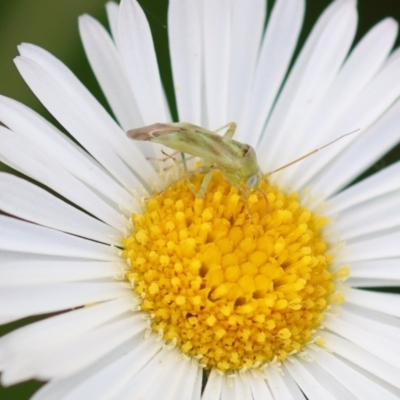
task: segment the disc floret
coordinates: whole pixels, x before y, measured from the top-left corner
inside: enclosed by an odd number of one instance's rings
[[[152,315],[151,329],[163,337],[167,343],[176,343],[183,353],[196,358],[207,368],[216,368],[223,372],[251,368],[273,361],[281,361],[291,354],[301,351],[313,338],[314,331],[321,325],[324,312],[330,303],[337,301],[333,274],[329,270],[332,256],[327,253],[328,245],[323,238],[322,230],[328,219],[314,214],[299,204],[299,196],[295,193],[287,195],[265,181],[259,185],[265,196],[255,192],[244,198],[234,186],[224,180],[221,173],[215,172],[203,199],[196,199],[192,192],[193,186],[200,187],[204,175],[198,173],[191,178],[191,185],[183,179],[159,194],[147,200],[144,213],[133,215],[134,229],[132,235],[123,240],[124,254],[132,269],[125,275],[142,300],[141,309]]]

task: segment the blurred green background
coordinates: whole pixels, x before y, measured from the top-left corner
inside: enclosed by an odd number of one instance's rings
[[[33,95],[18,74],[12,60],[17,54],[16,46],[22,42],[34,43],[48,50],[63,61],[85,84],[107,108],[105,100],[92,74],[84,54],[78,34],[77,17],[84,13],[88,13],[107,25],[104,0],[3,0],[0,3],[0,93],[18,100],[39,112],[54,123],[54,121]],[[173,103],[172,85],[169,60],[166,21],[168,0],[139,0],[149,19],[155,42],[162,77],[169,101]],[[359,0],[359,25],[356,40],[360,39],[370,27],[385,17],[391,16],[400,21],[400,0]],[[37,382],[31,381],[8,388],[0,388],[0,400],[13,400],[28,399],[41,384]],[[301,46],[317,17],[331,1],[325,0],[308,0],[306,18],[300,41]],[[397,146],[370,169],[364,176],[384,167],[400,158],[400,146]],[[21,323],[0,327],[0,335],[10,331]],[[0,169],[8,168],[0,164]],[[400,44],[399,38],[396,47]]]

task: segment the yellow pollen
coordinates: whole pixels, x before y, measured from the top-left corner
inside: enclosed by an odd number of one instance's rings
[[[313,333],[322,323],[324,310],[331,304],[340,304],[345,298],[335,290],[334,279],[346,279],[350,270],[345,267],[332,274],[329,269],[332,256],[326,253],[330,246],[323,240],[322,229],[328,222],[325,218],[314,214],[299,204],[299,197],[296,193],[285,194],[264,180],[259,189],[264,192],[265,197],[258,192],[242,195],[237,188],[225,181],[219,171],[214,173],[204,198],[196,199],[192,190],[193,186],[199,188],[205,175],[199,174],[192,176],[190,185],[183,179],[159,194],[147,199],[143,215],[133,215],[134,233],[123,240],[124,255],[131,269],[125,276],[142,300],[141,309],[152,315],[151,329],[163,335],[165,342],[176,343],[181,352],[195,358],[208,369],[216,368],[223,372],[255,367],[273,361],[281,361],[289,355],[302,350],[307,343],[316,338]]]

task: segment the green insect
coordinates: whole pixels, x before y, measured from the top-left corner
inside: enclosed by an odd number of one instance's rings
[[[292,165],[326,147],[338,140],[357,131],[350,132],[319,148],[314,150],[295,160],[267,174],[263,174],[258,165],[255,151],[250,145],[238,142],[232,139],[236,129],[236,123],[232,122],[213,132],[201,127],[184,122],[176,123],[158,123],[140,128],[128,130],[127,136],[135,140],[148,141],[161,144],[179,152],[202,158],[204,163],[203,169],[206,173],[199,191],[196,196],[201,199],[206,192],[214,170],[222,170],[225,179],[243,193],[255,190],[259,191],[265,196],[259,188],[262,180],[274,173]],[[215,132],[227,129],[222,137]]]

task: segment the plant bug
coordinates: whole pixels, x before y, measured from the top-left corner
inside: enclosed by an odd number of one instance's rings
[[[226,180],[242,192],[257,190],[265,197],[264,193],[259,189],[262,179],[267,177],[304,159],[344,137],[358,131],[358,129],[342,136],[321,147],[316,149],[269,173],[263,174],[259,168],[255,151],[250,145],[238,142],[232,139],[236,129],[236,123],[232,122],[213,132],[201,127],[184,122],[176,123],[159,123],[127,131],[127,136],[135,140],[148,141],[161,144],[182,153],[186,153],[203,159],[204,164],[203,169],[207,171],[196,197],[202,198],[205,194],[214,170],[221,170]],[[226,129],[225,135],[219,136],[216,132]],[[244,181],[245,187],[241,186]]]

